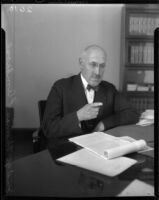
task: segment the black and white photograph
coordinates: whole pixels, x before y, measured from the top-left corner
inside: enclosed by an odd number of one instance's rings
[[[3,176],[4,182],[3,191],[5,197],[64,197],[68,198],[133,197],[153,197],[157,199],[158,192],[156,186],[156,169],[158,164],[156,160],[158,145],[155,139],[156,111],[155,107],[156,77],[156,70],[159,66],[159,4],[148,3],[140,4],[111,3],[103,4],[84,4],[80,3],[54,4],[28,3],[24,4],[2,3],[1,8],[1,51],[2,63],[1,72],[3,71],[5,79],[5,133],[2,132],[4,160]]]

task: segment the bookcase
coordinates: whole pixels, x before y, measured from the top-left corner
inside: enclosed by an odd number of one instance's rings
[[[159,4],[128,4],[123,8],[122,19],[122,24],[121,53],[121,89],[126,95],[135,108],[141,113],[146,109],[154,109],[154,31],[159,25]]]

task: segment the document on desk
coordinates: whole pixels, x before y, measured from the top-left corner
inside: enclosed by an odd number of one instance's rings
[[[136,140],[130,137],[126,136],[121,137],[117,137],[107,134],[103,132],[96,132],[92,133],[75,137],[69,139],[69,141],[73,142],[82,147],[96,154],[104,159],[112,159],[131,153],[136,152],[140,152],[152,150],[154,148],[149,147],[146,142],[145,140]]]
[[[136,163],[138,162],[136,160],[125,157],[120,157],[113,159],[110,160],[104,159],[96,154],[84,148],[82,149],[77,151],[62,157],[57,159],[57,161],[73,165],[89,170],[105,175],[111,177],[113,177],[121,173]]]
[[[149,184],[144,182],[137,179],[136,179],[128,185],[122,192],[117,195],[118,196],[154,196],[154,186],[153,186]]]

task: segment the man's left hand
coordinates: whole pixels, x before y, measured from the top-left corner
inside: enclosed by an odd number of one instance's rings
[[[96,132],[104,131],[105,128],[103,122],[101,120],[97,125],[94,130]]]

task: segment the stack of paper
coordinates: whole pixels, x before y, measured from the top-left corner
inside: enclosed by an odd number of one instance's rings
[[[140,119],[140,121],[135,125],[147,126],[153,124],[154,124],[154,110],[153,109],[149,109],[145,111],[141,114]]]

